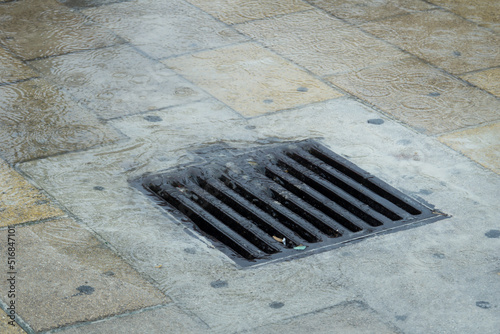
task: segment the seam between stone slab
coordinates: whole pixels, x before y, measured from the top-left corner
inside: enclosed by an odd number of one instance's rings
[[[17,325],[22,329],[28,334],[36,334],[36,333],[27,322],[23,320],[24,319],[17,314],[16,313],[15,317]],[[2,309],[7,315],[7,305],[1,298],[0,300],[0,309]]]
[[[114,319],[118,319],[126,317],[131,315],[138,314],[148,311],[157,309],[171,307],[175,306],[174,303],[165,303],[143,308],[122,313],[100,318],[95,320],[87,321],[82,321],[66,326],[60,327],[46,331],[39,332],[38,334],[49,334],[61,332],[61,331],[73,328],[80,328],[92,324],[104,322]],[[27,333],[30,334],[32,333]]]
[[[360,307],[362,311],[366,311],[373,312],[378,317],[380,322],[388,327],[397,333],[403,334],[403,331],[390,322],[385,321],[379,313],[362,300],[349,300],[337,304],[312,311],[289,317],[279,320],[274,322],[266,323],[257,327],[253,327],[236,333],[243,333],[267,326],[272,324],[276,324],[280,321],[286,321],[291,320],[298,319],[312,315],[319,314],[326,311],[339,307],[352,305],[356,305]]]
[[[50,55],[28,59],[23,60],[28,66],[38,73],[41,73],[35,68],[28,64],[33,61],[44,60],[54,58],[67,55],[82,53],[90,51],[97,50],[105,49],[114,47],[127,44],[131,44],[122,38],[121,37],[119,38],[123,41],[109,45],[99,46],[101,47],[90,48],[78,50],[71,51],[55,55]]]
[[[483,29],[487,30],[495,34],[499,34],[497,32],[490,28],[482,26],[477,22],[460,15],[457,13],[448,8],[435,4],[428,0],[420,0],[422,1],[429,4],[436,6],[436,9],[439,9],[443,11],[448,12],[464,20],[474,24],[475,25],[480,28]]]
[[[477,73],[490,70],[496,69],[500,68],[500,65],[496,66],[493,66],[486,68],[475,70],[474,70],[467,72],[461,73],[460,76],[468,75]]]
[[[5,86],[7,86],[20,83],[34,79],[39,79],[42,77],[38,76],[34,76],[34,77],[27,78],[13,81],[5,82],[0,83],[0,87]]]
[[[457,129],[440,133],[434,134],[429,136],[432,137],[439,138],[439,137],[464,131],[466,130],[479,128],[495,124],[500,122],[500,114],[498,118],[494,120],[485,122],[478,124],[473,125],[464,127]]]

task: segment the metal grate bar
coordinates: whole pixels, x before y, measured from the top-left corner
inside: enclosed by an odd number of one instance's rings
[[[404,218],[408,218],[410,214],[386,199],[378,195],[354,180],[341,173],[337,170],[318,159],[305,150],[298,149],[291,152],[287,153],[288,156],[343,190],[350,194],[369,206],[373,209],[394,221],[400,220]]]
[[[270,184],[269,187],[275,199],[283,205],[313,224],[321,224],[323,223],[337,230],[343,230],[343,235],[348,233],[348,231],[353,232],[362,231],[361,222],[358,218],[359,224],[354,224],[350,221],[339,215],[334,218],[318,209],[311,204],[306,202],[301,198],[297,196],[285,188],[278,184]]]
[[[215,236],[222,242],[247,259],[251,259],[260,258],[266,254],[238,234],[232,230],[206,211],[200,210],[198,205],[189,199],[182,193],[170,185],[167,184],[162,186],[162,189],[150,189],[154,192],[161,198],[175,206],[179,210],[196,223],[199,228],[210,235]]]
[[[423,206],[414,201],[410,201],[405,195],[381,180],[376,178],[369,173],[362,170],[352,163],[332,152],[325,149],[319,145],[310,148],[309,151],[314,156],[323,161],[377,194],[382,197],[387,199],[404,210],[413,215],[420,215],[425,209]]]
[[[365,204],[347,193],[341,189],[325,180],[322,179],[316,174],[301,165],[296,163],[291,159],[283,155],[279,155],[279,160],[277,165],[283,169],[288,171],[288,173],[333,201],[372,226],[379,226],[386,222],[390,221],[388,218],[375,211]]]
[[[236,211],[249,220],[255,222],[262,229],[271,236],[275,236],[282,239],[283,238],[295,245],[306,243],[306,240],[299,236],[275,219],[227,187],[224,183],[217,179],[199,180],[206,190],[223,201],[231,205]]]
[[[191,198],[201,206],[202,208],[210,213],[236,232],[260,249],[268,254],[276,253],[278,249],[276,241],[272,238],[259,226],[246,219],[230,207],[197,185],[192,182],[186,183],[186,185],[190,192],[196,195]]]
[[[225,182],[228,187],[233,187],[234,191],[245,197],[255,205],[277,219],[282,223],[306,238],[308,234],[312,235],[317,241],[321,241],[323,235],[331,237],[338,237],[343,233],[343,229],[336,230],[325,224],[321,224],[317,227],[280,204],[273,199],[258,192],[248,186],[246,187],[234,177],[222,175],[221,178],[223,182]]]

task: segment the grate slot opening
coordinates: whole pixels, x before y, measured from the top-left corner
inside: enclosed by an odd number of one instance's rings
[[[271,189],[272,197],[274,199],[298,215],[311,222],[314,224],[323,223],[319,219],[305,211],[304,208],[296,204],[289,200],[278,191],[275,189]],[[363,230],[357,226],[352,224],[348,224],[348,226],[342,225],[352,232],[357,232]]]
[[[298,245],[290,240],[290,236],[284,235],[269,224],[246,208],[241,205],[233,199],[223,192],[217,189],[203,179],[199,178],[198,177],[198,181],[201,187],[224,203],[230,206],[234,210],[242,216],[251,221],[262,230],[271,236],[275,236],[282,239],[286,237],[289,241],[286,245],[287,248],[292,248]]]
[[[202,194],[191,191],[184,192],[190,199],[196,203],[203,209],[237,233],[258,248],[267,254],[271,254],[279,252],[263,241],[256,235],[244,227],[214,204],[213,204],[208,200],[204,198]]]
[[[331,158],[318,150],[314,148],[309,148],[308,152],[317,158],[321,160],[345,175],[356,181],[375,193],[380,196],[388,200],[407,212],[413,215],[420,215],[422,212],[416,208],[407,203],[401,199],[375,184],[368,179]]]
[[[178,210],[192,220],[199,229],[227,246],[246,259],[253,260],[257,258],[257,257],[243,247],[236,241],[231,238],[220,231],[204,218],[193,210],[188,207],[167,192],[162,190],[158,187],[150,186],[149,190],[164,201]]]
[[[344,208],[370,225],[373,226],[379,226],[383,225],[382,223],[337,194],[333,192],[297,170],[293,167],[283,161],[279,160],[277,166],[290,175],[291,175],[302,182]],[[282,180],[288,184],[289,190],[293,192],[297,190],[300,194],[299,197],[310,197],[303,191],[299,189],[295,186],[282,179]],[[320,204],[324,206],[321,202]]]
[[[267,167],[265,170],[266,176],[283,187],[288,190],[295,195],[304,200],[309,204],[315,208],[321,211],[352,232],[357,232],[362,230],[362,228],[356,225],[347,219],[343,216],[332,209],[326,206],[305,192],[299,189],[269,169]],[[292,206],[296,209],[289,208],[293,211],[302,216],[307,220],[312,219],[317,223],[322,221],[319,221],[315,218],[306,213],[304,209],[294,205]],[[288,204],[282,203],[288,207],[290,202],[278,193],[272,189],[274,195],[278,195],[280,199],[281,198],[285,200]],[[304,217],[303,214],[307,216],[308,218]],[[281,200],[277,199],[281,203]]]
[[[382,214],[393,221],[401,220],[403,218],[390,210],[368,196],[359,191],[343,181],[337,178],[329,173],[325,172],[319,167],[315,165],[303,157],[297,154],[288,152],[286,154],[291,158],[310,170],[339,188],[343,190],[357,199],[366,204],[376,211]]]
[[[271,205],[268,204],[252,194],[246,189],[224,175],[220,179],[228,187],[246,199],[251,203],[270,215],[281,223],[289,228],[298,234],[308,242],[314,243],[321,240],[290,219],[280,212],[273,209]],[[320,231],[330,237],[338,237],[342,234],[321,222],[317,225],[313,224]]]

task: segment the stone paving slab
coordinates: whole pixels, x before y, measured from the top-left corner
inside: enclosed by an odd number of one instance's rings
[[[122,41],[112,33],[95,25],[91,21],[76,13],[54,0],[19,0],[2,6],[2,20],[0,20],[0,43],[4,44],[13,52],[25,60],[62,54],[74,51],[97,48],[118,43]]]
[[[443,7],[459,15],[475,22],[481,26],[489,28],[500,34],[500,2],[493,0],[472,1],[466,0],[431,0],[432,3]]]
[[[10,55],[5,49],[0,47],[0,83],[5,83],[17,81],[26,79],[34,77],[39,75],[19,60]]]
[[[57,332],[67,334],[90,334],[113,333],[142,334],[146,333],[151,334],[201,334],[210,332],[206,324],[199,320],[187,314],[175,306],[168,306],[157,308],[121,317],[117,317],[84,325],[80,327],[73,327]]]
[[[495,68],[463,75],[461,77],[466,80],[483,89],[499,97],[500,97],[500,68]]]
[[[428,2],[417,0],[380,0],[376,1],[354,0],[310,0],[309,2],[323,9],[334,16],[344,19],[349,22],[355,24],[359,24],[392,16],[399,15],[411,12],[425,10],[433,8],[435,7]]]
[[[150,306],[167,303],[168,299],[126,263],[91,234],[70,219],[61,219],[39,224],[17,228],[15,232],[17,273],[16,280],[16,310],[18,315],[36,331],[42,331],[82,321],[89,321]],[[2,299],[7,301],[7,280],[0,283]],[[7,240],[7,231],[0,232],[1,240]],[[6,263],[6,255],[1,253],[2,262]]]
[[[239,34],[235,30],[216,20],[212,17],[181,0],[172,0],[164,2],[152,0],[126,2],[91,8],[81,11],[88,17],[113,31],[139,48],[153,58],[163,58],[195,51],[222,46],[244,41],[245,37]]]
[[[470,86],[458,79],[434,68],[416,59],[408,58],[394,63],[380,65],[349,73],[331,76],[328,80],[347,91],[369,102],[400,120],[421,131],[431,134],[437,134],[500,119],[500,101],[493,96],[479,89]]]
[[[389,42],[394,44],[411,53],[453,74],[458,74],[500,65],[500,36],[478,26],[451,13],[440,10],[416,13],[364,24],[360,27],[365,30]]]
[[[0,154],[8,161],[13,163],[91,147],[112,142],[121,138],[115,131],[98,121],[95,115],[81,107],[57,87],[42,79],[35,79],[0,87]]]
[[[497,123],[489,125],[457,132],[440,137],[439,140],[456,150],[461,152],[475,161],[499,174],[500,174],[500,123]]]
[[[35,221],[63,215],[65,213],[55,205],[38,189],[33,186],[20,175],[12,169],[4,162],[0,159],[0,227]]]
[[[162,64],[147,58],[139,53],[128,45],[119,45],[119,46],[71,54],[30,62],[45,78],[65,87],[79,102],[84,104],[101,118],[107,119],[168,107],[174,105],[181,104],[208,97],[203,91],[177,75]]]
[[[315,10],[286,15],[266,20],[259,20],[243,24],[236,25],[236,29],[263,43],[267,47],[318,75],[322,76],[339,72],[353,70],[379,63],[389,62],[406,57],[404,53],[389,44],[372,37],[359,30],[343,22],[320,11]],[[373,57],[374,53],[378,57]]]
[[[313,77],[306,72],[271,52],[253,43],[247,43],[239,45],[203,52],[192,55],[169,59],[162,61],[167,65],[217,98],[244,116],[254,116],[284,109],[291,108],[306,104],[340,97],[342,94]]]
[[[232,24],[270,17],[283,14],[313,9],[313,7],[301,0],[278,1],[268,0],[196,0],[186,0],[194,5],[202,9],[225,23]]]
[[[384,334],[398,334],[403,332],[399,330],[393,325],[389,325],[380,320],[380,318],[375,312],[362,302],[356,301],[352,301],[339,304],[331,307],[277,322],[254,329],[241,332],[242,333],[263,334],[278,333],[308,333],[323,334],[338,333],[361,334],[373,333]]]
[[[20,328],[16,322],[14,327],[8,322],[12,321],[3,310],[0,309],[0,332],[4,334],[23,334],[27,333],[21,328]]]

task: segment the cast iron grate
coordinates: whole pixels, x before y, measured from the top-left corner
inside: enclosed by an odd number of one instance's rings
[[[206,163],[177,170],[145,177],[142,182],[143,186],[159,198],[167,206],[183,214],[193,223],[193,227],[213,240],[215,244],[242,266],[247,266],[284,258],[304,255],[325,250],[381,232],[394,231],[421,223],[435,221],[447,216],[411,198],[314,141],[296,142],[222,158],[217,157]]]

